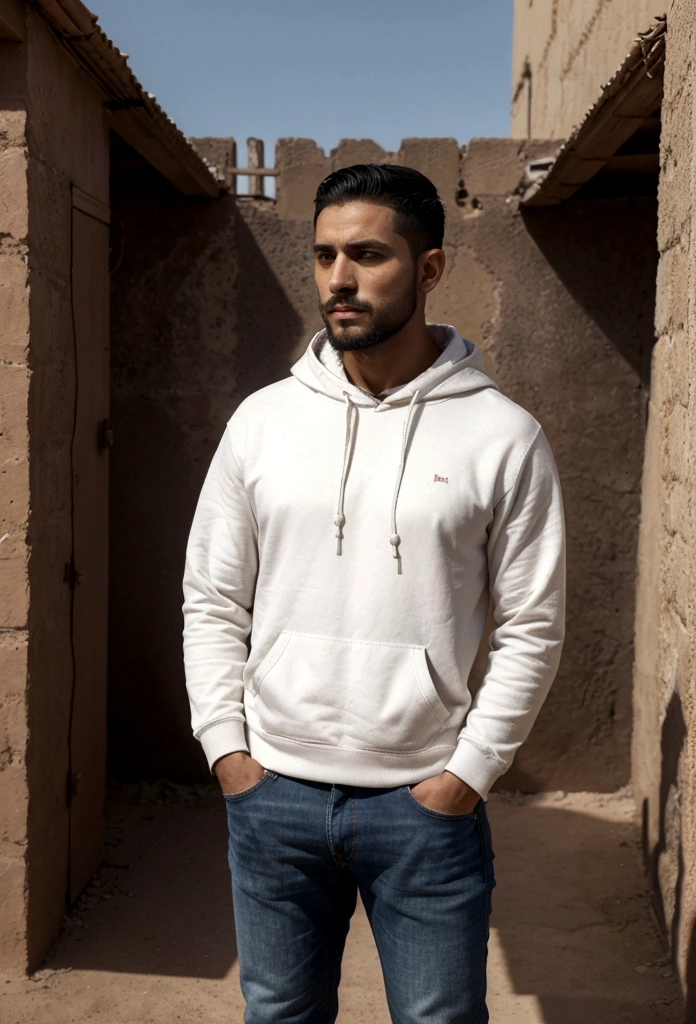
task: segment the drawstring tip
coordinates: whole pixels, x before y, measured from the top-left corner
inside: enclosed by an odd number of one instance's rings
[[[401,574],[401,558],[399,550],[399,546],[401,542],[401,537],[395,533],[390,536],[390,543],[392,546],[393,552],[393,556],[397,561],[397,570],[398,574]]]
[[[335,537],[337,538],[337,554],[338,556],[342,555],[342,549],[343,527],[345,524],[345,517],[339,512],[334,518],[334,524],[336,527]]]

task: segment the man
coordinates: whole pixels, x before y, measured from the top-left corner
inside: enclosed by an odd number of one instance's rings
[[[379,950],[392,1020],[398,1024],[480,1024],[486,1020],[485,967],[493,867],[484,798],[530,730],[557,668],[563,633],[563,529],[561,499],[553,458],[540,427],[484,374],[477,350],[451,327],[425,324],[425,301],[444,273],[444,210],[433,183],[413,169],[361,164],[335,172],[320,184],[315,202],[315,277],[324,326],[287,378],[246,398],[230,421],[205,481],[191,532],[185,576],[185,654],[193,727],[226,796],[238,950],[247,1024],[322,1024],[336,1020],[341,955],[359,889]],[[486,620],[490,592],[496,615],[485,679],[472,703],[466,683]]]

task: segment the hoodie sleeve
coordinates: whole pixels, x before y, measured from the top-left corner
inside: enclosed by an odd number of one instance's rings
[[[565,579],[565,551],[562,501],[557,471],[548,443],[540,427],[524,458],[515,481],[496,506],[488,540],[489,579],[496,626],[490,637],[491,649],[484,678],[459,735],[457,748],[446,768],[485,797],[494,781],[509,768],[517,750],[527,737],[551,685],[558,666],[564,634]]]
[[[257,525],[245,488],[235,447],[236,422],[233,416],[214,456],[201,492],[188,541],[184,578],[184,659],[194,735],[201,743],[211,768],[219,758],[229,753],[248,750],[245,736],[242,675],[248,654],[247,641],[251,627],[251,612],[258,568]]]

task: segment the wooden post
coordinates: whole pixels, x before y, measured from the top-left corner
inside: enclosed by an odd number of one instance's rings
[[[237,194],[237,174],[231,173],[230,169],[237,166],[237,147],[235,139],[229,139],[226,155],[226,162],[224,172],[225,176],[225,180],[229,193],[233,194]]]
[[[247,142],[248,156],[247,165],[250,170],[254,168],[264,168],[264,141],[253,138],[248,138]],[[249,195],[260,197],[264,197],[264,176],[249,174]]]

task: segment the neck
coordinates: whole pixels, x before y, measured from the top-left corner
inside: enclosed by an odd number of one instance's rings
[[[430,367],[440,354],[440,350],[428,335],[424,318],[414,324],[415,316],[402,330],[384,341],[368,347],[343,353],[344,368],[349,378],[355,385],[376,396],[387,390],[410,382]]]

